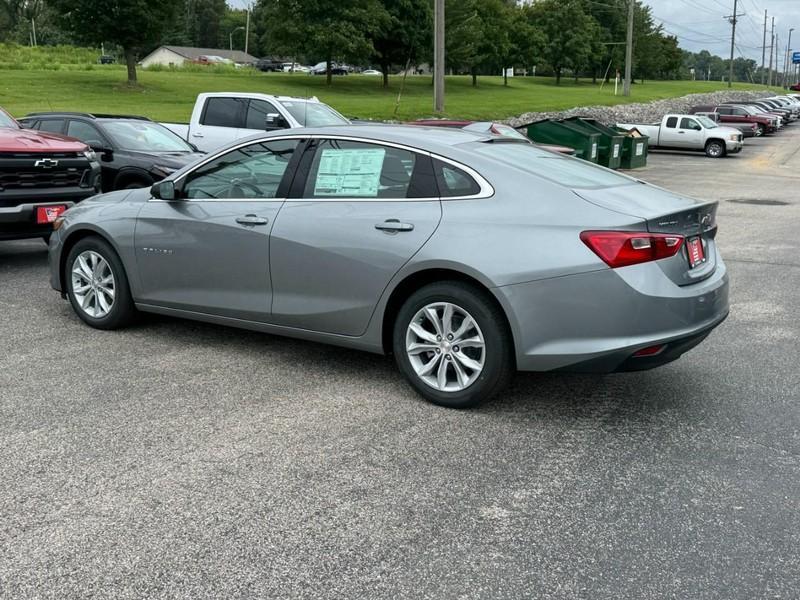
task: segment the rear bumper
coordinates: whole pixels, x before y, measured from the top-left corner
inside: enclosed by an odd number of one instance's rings
[[[651,368],[671,361],[701,341],[727,317],[729,281],[725,265],[717,254],[717,267],[711,277],[690,285],[680,286],[671,281],[656,263],[649,263],[615,270],[605,269],[582,274],[495,288],[495,293],[505,309],[512,327],[516,351],[517,369],[525,371],[581,371],[604,372]],[[664,344],[664,348],[658,355],[632,360],[633,354],[645,348]]]

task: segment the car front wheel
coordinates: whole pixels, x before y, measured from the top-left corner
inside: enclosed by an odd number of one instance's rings
[[[497,394],[508,384],[515,370],[513,346],[504,315],[486,293],[474,286],[456,281],[427,285],[411,295],[399,311],[393,331],[393,350],[398,367],[418,393],[433,403],[450,408],[467,408],[475,406]]]
[[[123,327],[131,322],[136,313],[124,268],[117,254],[107,242],[97,237],[87,237],[77,242],[70,251],[67,258],[65,278],[68,298],[76,314],[87,324],[98,329],[114,329]]]
[[[706,145],[705,151],[708,157],[715,158],[719,158],[724,157],[726,153],[726,149],[724,143],[720,141],[716,140],[710,140]]]

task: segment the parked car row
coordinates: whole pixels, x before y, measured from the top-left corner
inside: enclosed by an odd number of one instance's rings
[[[666,114],[660,123],[619,123],[617,127],[628,130],[636,130],[649,137],[649,148],[696,151],[702,151],[711,158],[718,158],[741,152],[744,146],[744,138],[774,134],[782,128],[800,118],[800,95],[791,94],[748,101],[734,101],[713,105],[699,105],[692,108],[688,114]]]

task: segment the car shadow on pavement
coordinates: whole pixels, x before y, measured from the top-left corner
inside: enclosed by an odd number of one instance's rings
[[[40,240],[32,240],[23,242],[13,241],[0,242],[0,268],[23,268],[41,266],[46,266],[47,262],[48,246]]]

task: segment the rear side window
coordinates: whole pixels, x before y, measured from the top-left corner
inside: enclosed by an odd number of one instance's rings
[[[64,125],[64,120],[60,119],[48,119],[46,120],[41,120],[36,128],[41,131],[56,133],[62,133]]]
[[[393,147],[367,143],[342,140],[323,140],[317,147],[303,194],[303,198],[383,198],[400,199],[409,197],[409,191],[417,157],[413,152]]]
[[[667,119],[666,126],[668,128],[676,128],[678,122],[678,118],[676,117],[670,117]]]
[[[451,197],[471,196],[480,193],[480,186],[471,176],[461,169],[449,164],[436,160],[434,166],[439,191],[442,198]]]
[[[206,105],[201,120],[201,124],[209,126],[214,126],[236,128],[241,127],[244,113],[247,103],[247,99],[217,97],[207,98]]]
[[[728,107],[717,107],[717,112],[722,115],[728,115],[732,114],[732,109]]]

